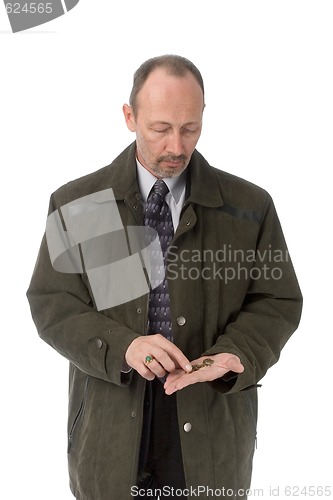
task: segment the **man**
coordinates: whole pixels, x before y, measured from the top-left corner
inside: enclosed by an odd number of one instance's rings
[[[258,382],[278,359],[282,348],[297,326],[300,318],[302,298],[271,197],[261,188],[210,166],[195,148],[201,132],[204,103],[204,87],[199,70],[185,58],[167,55],[147,60],[136,72],[129,105],[123,107],[127,127],[136,134],[136,140],[110,166],[63,186],[51,196],[50,218],[59,213],[59,231],[69,235],[71,219],[63,214],[83,212],[87,218],[80,219],[82,228],[89,216],[85,208],[91,196],[98,196],[111,189],[123,227],[138,229],[144,225],[147,231],[159,236],[164,260],[155,266],[146,262],[147,272],[162,272],[161,278],[144,293],[129,296],[139,280],[126,281],[126,272],[95,287],[94,276],[104,266],[57,266],[52,236],[44,238],[28,293],[33,317],[41,337],[70,361],[68,452],[71,490],[78,500],[124,500],[132,498],[245,498],[250,484],[256,431]],[[93,256],[105,249],[105,239],[91,238],[95,242]],[[131,300],[111,302],[123,287]],[[100,305],[111,288],[110,303]],[[85,260],[85,246],[77,254]],[[111,254],[117,244],[111,244],[106,253]],[[69,262],[76,261],[71,253]]]

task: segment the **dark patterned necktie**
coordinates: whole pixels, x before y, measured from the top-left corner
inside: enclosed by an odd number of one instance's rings
[[[163,180],[157,180],[154,185],[148,197],[144,218],[144,224],[156,230],[159,236],[160,243],[163,254],[164,262],[164,279],[156,288],[152,279],[149,301],[149,310],[148,317],[149,321],[148,334],[162,333],[168,340],[173,341],[171,320],[170,301],[165,267],[167,250],[174,235],[174,231],[171,212],[168,205],[164,199],[169,190],[167,186]],[[156,276],[161,269],[153,269],[153,273]]]

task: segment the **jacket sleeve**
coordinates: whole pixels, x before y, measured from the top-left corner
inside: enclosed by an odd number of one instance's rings
[[[41,244],[37,261],[27,293],[33,319],[40,337],[82,371],[87,374],[119,385],[126,385],[130,382],[132,373],[122,374],[124,356],[128,345],[140,334],[112,319],[102,312],[97,311],[94,306],[91,294],[81,274],[57,272],[52,266],[45,235]],[[50,213],[56,209],[51,197]]]
[[[268,194],[258,235],[256,253],[256,260],[252,265],[261,270],[259,279],[253,270],[242,306],[234,319],[228,324],[212,348],[206,351],[203,355],[210,355],[224,352],[238,355],[245,369],[243,373],[239,375],[230,372],[222,379],[212,382],[212,387],[221,392],[235,392],[257,384],[271,366],[278,361],[282,349],[299,324],[302,307],[302,296],[275,208],[272,200]]]

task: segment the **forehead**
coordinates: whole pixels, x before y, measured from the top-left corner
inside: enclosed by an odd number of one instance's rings
[[[176,76],[169,73],[163,68],[158,68],[151,73],[140,90],[137,97],[138,110],[157,110],[162,108],[172,110],[202,111],[203,107],[203,92],[198,82],[192,73],[188,71],[182,76]]]

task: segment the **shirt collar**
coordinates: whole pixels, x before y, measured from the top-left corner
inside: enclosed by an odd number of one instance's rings
[[[153,174],[151,174],[136,158],[137,168],[138,184],[142,198],[146,202],[150,192],[157,179]],[[186,169],[180,176],[171,178],[165,178],[163,179],[168,187],[170,192],[174,199],[177,205],[186,186]]]

